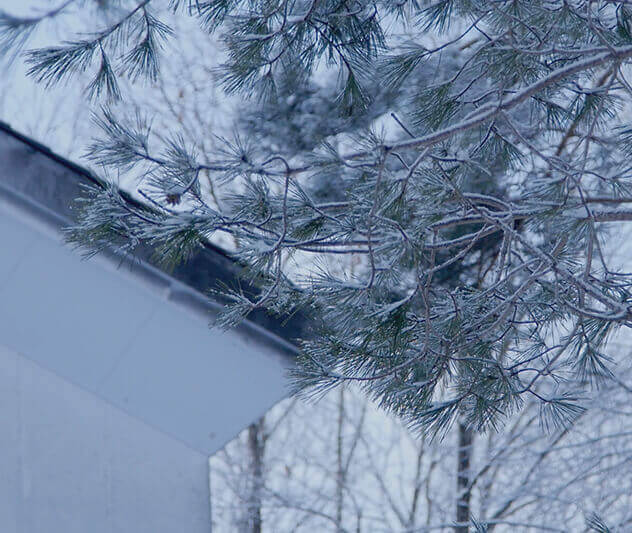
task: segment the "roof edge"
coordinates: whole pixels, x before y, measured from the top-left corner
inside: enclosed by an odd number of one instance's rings
[[[105,188],[106,183],[88,169],[54,152],[43,144],[15,130],[8,123],[0,121],[0,131],[29,149],[31,153],[44,157],[44,161],[32,161],[33,157],[23,153],[15,153],[10,146],[6,152],[14,165],[21,165],[25,172],[20,176],[19,183],[7,184],[2,188],[11,193],[14,202],[33,213],[38,207],[46,212],[39,213],[39,218],[49,225],[60,229],[71,224],[74,218],[70,204],[79,196],[82,185],[90,184]],[[142,266],[152,272],[148,277],[160,277],[173,280],[170,286],[179,288],[173,292],[174,300],[195,302],[194,307],[217,311],[223,302],[215,301],[205,294],[219,284],[237,285],[256,295],[259,289],[241,279],[240,272],[243,268],[227,251],[205,240],[197,254],[170,273],[158,266],[152,258],[154,250],[151,246],[143,245],[131,255],[111,251],[107,254],[121,265],[121,259],[134,268]],[[245,321],[265,336],[277,337],[285,347],[282,351],[296,353],[296,339],[307,336],[308,321],[301,313],[279,318],[271,315],[264,310],[254,310]],[[121,190],[123,197],[134,206],[146,209],[150,207],[132,197],[128,192]],[[60,167],[42,175],[42,168],[49,161]],[[33,163],[38,176],[28,175],[28,170]],[[4,154],[0,142],[0,157]]]

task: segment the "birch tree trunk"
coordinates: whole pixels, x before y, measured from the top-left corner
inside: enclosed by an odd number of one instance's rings
[[[339,533],[343,531],[342,523],[344,499],[345,473],[343,451],[343,433],[345,412],[344,395],[344,387],[341,386],[339,390],[338,415],[336,453],[337,459],[336,486],[336,493],[335,497],[336,505],[336,526]]]
[[[265,423],[265,416],[258,421],[248,427],[248,451],[250,455],[251,469],[251,473],[252,477],[249,498],[247,502],[248,523],[248,533],[262,533],[262,495],[264,483],[263,476],[263,471],[265,447],[265,437],[264,433]]]
[[[456,511],[456,524],[454,529],[455,533],[468,533],[469,529],[469,522],[471,514],[470,503],[471,494],[470,485],[470,469],[474,434],[472,430],[461,423],[458,427],[457,492]]]

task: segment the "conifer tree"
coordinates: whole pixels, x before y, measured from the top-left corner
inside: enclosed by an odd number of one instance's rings
[[[201,154],[176,131],[156,132],[142,110],[133,116],[118,115],[114,103],[122,96],[120,79],[150,83],[159,77],[161,55],[168,53],[173,31],[162,19],[160,0],[111,3],[69,0],[52,9],[26,16],[0,14],[0,50],[8,57],[23,57],[33,78],[50,87],[79,74],[91,75],[85,94],[101,104],[95,120],[102,134],[89,146],[87,156],[100,170],[140,173],[143,208],[109,184],[86,192],[78,226],[67,233],[70,241],[93,252],[111,246],[130,251],[143,241],[157,246],[162,261],[171,265],[184,261],[207,239],[226,233],[239,243],[234,254],[261,291],[254,295],[226,286],[222,294],[230,302],[219,323],[230,328],[258,307],[284,316],[303,309],[313,320],[313,331],[301,341],[302,354],[294,378],[298,387],[316,394],[343,382],[357,382],[379,403],[420,429],[441,434],[455,421],[476,431],[498,426],[529,397],[538,399],[544,428],[565,427],[583,412],[581,399],[587,389],[613,376],[607,340],[632,320],[629,270],[609,260],[609,252],[625,245],[624,228],[632,218],[629,157],[632,152],[632,131],[626,119],[632,92],[627,73],[632,54],[631,2],[623,0],[204,0],[172,0],[170,8],[197,18],[204,28],[222,37],[227,56],[220,75],[223,89],[247,101],[233,138],[223,139],[215,152]],[[65,42],[30,50],[29,39],[41,26],[75,11],[98,9],[95,27],[70,32]],[[344,267],[353,259],[359,265],[352,272]]]

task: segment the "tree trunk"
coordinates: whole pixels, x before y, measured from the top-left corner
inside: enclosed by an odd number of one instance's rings
[[[460,423],[458,429],[458,453],[457,476],[457,484],[456,525],[454,529],[455,533],[468,533],[471,513],[470,504],[471,491],[470,490],[470,468],[473,440],[473,430]]]
[[[250,456],[251,466],[252,483],[249,498],[247,504],[247,521],[249,533],[262,533],[262,503],[263,481],[263,466],[265,446],[264,424],[265,420],[263,416],[259,421],[249,426],[248,433],[248,448]]]
[[[344,409],[344,387],[340,385],[339,394],[338,414],[337,437],[337,462],[336,485],[336,524],[338,532],[343,531],[342,524],[342,520],[344,501],[344,496],[345,474],[343,452],[343,445]]]

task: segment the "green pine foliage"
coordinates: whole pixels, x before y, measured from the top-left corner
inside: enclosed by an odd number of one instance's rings
[[[311,338],[299,339],[303,351],[293,377],[298,389],[318,394],[342,382],[355,381],[375,400],[419,429],[441,434],[457,419],[479,430],[495,429],[530,396],[539,399],[544,429],[568,427],[582,414],[584,392],[615,376],[607,340],[632,322],[631,274],[610,261],[618,226],[632,220],[629,157],[632,145],[628,117],[632,92],[627,69],[631,59],[630,7],[623,1],[502,0],[376,1],[302,0],[213,0],[206,2],[171,2],[170,9],[197,18],[204,29],[221,37],[227,57],[220,71],[223,89],[244,99],[233,138],[222,139],[216,152],[201,154],[176,133],[155,132],[142,114],[130,121],[104,106],[94,119],[102,134],[90,145],[87,156],[99,168],[140,172],[147,211],[129,203],[112,187],[90,193],[82,203],[81,225],[69,232],[69,240],[90,250],[152,242],[170,267],[188,258],[202,242],[217,233],[229,234],[238,245],[234,254],[261,288],[256,296],[228,290],[229,307],[220,324],[231,327],[259,306],[282,315],[302,309],[313,319]],[[69,37],[68,42],[25,52],[30,75],[49,86],[84,72],[92,72],[87,94],[106,103],[121,97],[119,77],[151,83],[159,77],[161,55],[168,52],[173,32],[161,19],[162,3],[149,0],[120,3],[103,26]],[[62,9],[33,19],[0,16],[0,43],[5,49],[22,47],[44,18],[64,15]],[[209,177],[219,200],[210,201],[201,176]]]

